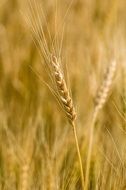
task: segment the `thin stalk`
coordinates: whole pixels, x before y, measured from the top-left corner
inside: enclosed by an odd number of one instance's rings
[[[74,135],[76,147],[78,156],[79,163],[81,176],[82,188],[84,190],[85,189],[84,180],[84,176],[83,167],[82,160],[81,156],[80,151],[78,140],[76,126],[75,127],[75,122],[72,122],[72,124]]]
[[[90,170],[91,158],[93,146],[94,136],[94,129],[97,116],[98,110],[95,110],[93,116],[92,122],[90,127],[90,131],[89,144],[87,158],[86,168],[85,183],[85,190],[88,190],[89,185],[89,181],[90,175],[89,177],[90,173]]]

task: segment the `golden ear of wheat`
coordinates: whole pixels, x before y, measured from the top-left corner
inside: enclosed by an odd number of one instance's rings
[[[71,123],[72,122],[76,119],[76,114],[75,109],[73,105],[72,98],[70,96],[69,91],[66,84],[63,74],[62,74],[59,62],[56,56],[52,56],[52,60],[51,60],[53,67],[54,72],[54,76],[56,84],[58,91],[60,101],[62,104],[67,117]]]

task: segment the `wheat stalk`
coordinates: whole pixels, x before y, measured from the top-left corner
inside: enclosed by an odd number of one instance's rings
[[[64,109],[66,115],[69,121],[73,128],[73,130],[75,141],[77,152],[79,161],[81,176],[82,184],[83,190],[84,188],[84,178],[82,162],[80,151],[78,140],[76,128],[75,124],[76,114],[72,99],[70,96],[70,94],[65,81],[64,76],[61,69],[59,62],[56,56],[52,56],[52,64],[54,73],[54,77],[58,92],[60,103],[61,101],[62,106]]]
[[[99,112],[103,107],[106,102],[112,85],[117,65],[117,63],[114,59],[109,66],[104,76],[103,82],[99,90],[98,91],[98,92],[95,99],[95,105],[94,110],[93,117],[90,129],[90,133],[88,153],[87,157],[86,172],[85,186],[85,190],[88,190],[89,182],[90,163],[91,161],[91,154],[93,146],[94,132],[94,128],[97,117]]]
[[[79,143],[78,142],[77,133],[75,125],[76,114],[72,99],[70,95],[70,93],[67,87],[62,70],[60,65],[59,60],[55,54],[53,55],[49,53],[52,52],[56,52],[55,49],[54,43],[52,40],[52,47],[51,51],[50,48],[48,46],[47,40],[45,36],[43,28],[41,24],[41,20],[40,19],[38,15],[38,24],[37,21],[33,24],[31,24],[31,31],[33,35],[34,37],[35,35],[35,43],[37,47],[39,50],[41,57],[43,57],[45,61],[45,65],[44,65],[49,76],[51,80],[52,83],[53,81],[52,88],[47,84],[47,85],[53,94],[58,100],[58,101],[63,109],[67,117],[67,118],[72,126],[74,134],[77,151],[79,162],[81,175],[83,190],[84,188],[84,176],[83,172],[82,161],[80,153]],[[26,18],[26,22],[29,24],[32,19],[32,15],[28,18]],[[36,8],[37,14],[39,11],[39,9],[37,5]],[[31,2],[30,4],[30,10],[31,8],[33,13],[34,12],[32,8]],[[41,33],[38,32],[40,29]]]

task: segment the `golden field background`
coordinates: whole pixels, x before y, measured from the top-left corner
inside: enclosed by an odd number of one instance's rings
[[[126,190],[126,124],[126,64],[125,60],[126,54],[125,50],[126,36],[126,2],[123,0],[62,0],[28,0],[0,0],[0,190],[82,190],[81,183],[80,172],[72,129],[55,98],[45,83],[50,84],[48,72],[45,72],[44,60],[34,42],[37,37],[31,31],[32,26],[36,27],[36,31],[41,31],[41,27],[43,28],[48,46],[51,47],[52,42],[49,38],[49,33],[54,41],[55,53],[59,54],[61,48],[61,57],[66,79],[71,90],[73,100],[77,113],[77,118],[76,123],[80,149],[83,163],[84,175],[86,171],[86,163],[90,132],[90,127],[96,94],[104,78],[104,73],[112,60],[117,60],[117,68],[111,89],[105,105],[98,115],[95,125],[93,146],[91,158],[89,181],[89,190]]]

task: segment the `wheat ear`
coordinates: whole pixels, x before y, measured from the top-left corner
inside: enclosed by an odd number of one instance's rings
[[[67,88],[66,81],[65,83],[64,77],[61,71],[60,65],[56,57],[54,55],[52,58],[52,62],[54,71],[54,75],[56,84],[58,91],[60,102],[61,102],[67,117],[70,122],[73,122],[75,120],[76,116],[76,114],[75,109],[73,105],[72,98],[70,96],[69,92]]]
[[[85,190],[88,190],[89,182],[90,162],[91,164],[91,154],[93,146],[94,132],[94,128],[98,113],[99,113],[100,109],[102,109],[104,105],[105,104],[111,88],[113,81],[113,80],[115,73],[117,64],[118,63],[114,60],[110,65],[107,70],[104,77],[103,82],[99,90],[98,91],[98,92],[95,99],[95,106],[93,116],[92,122],[90,128],[90,132],[88,153],[87,157],[86,172],[85,186]]]
[[[73,130],[75,141],[78,157],[80,168],[80,172],[81,174],[82,186],[84,190],[84,177],[82,161],[80,151],[79,144],[78,140],[76,127],[75,124],[76,114],[72,99],[70,96],[70,94],[65,81],[64,76],[61,69],[59,62],[56,56],[52,56],[52,66],[53,64],[54,77],[58,92],[60,103],[61,101],[62,106],[64,109],[65,113],[73,128]]]
[[[101,109],[102,109],[102,108],[104,105],[107,99],[112,83],[113,79],[116,69],[117,62],[115,61],[114,60],[108,68],[105,74],[104,78],[103,83],[100,88],[95,99],[95,110],[97,110],[97,111]]]

